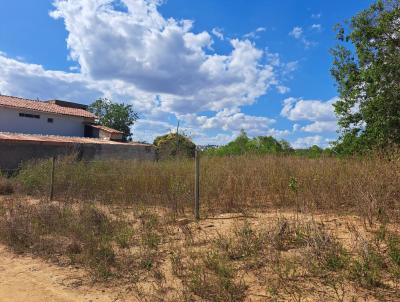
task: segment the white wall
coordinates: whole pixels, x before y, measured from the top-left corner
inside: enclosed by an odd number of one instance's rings
[[[54,135],[84,137],[84,118],[71,116],[59,115],[27,110],[21,109],[15,109],[0,107],[0,132],[9,132],[33,134]],[[40,119],[24,117],[20,117],[18,113],[23,113],[40,115]],[[48,123],[48,118],[53,118],[53,123]]]

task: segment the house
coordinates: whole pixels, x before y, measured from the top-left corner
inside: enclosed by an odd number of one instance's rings
[[[100,125],[90,125],[86,127],[86,137],[92,137],[99,138],[105,140],[118,141],[122,141],[123,139],[123,132],[104,126]]]
[[[151,145],[129,142],[123,142],[123,132],[107,127],[96,124],[97,117],[87,110],[87,106],[80,104],[58,100],[42,101],[36,101],[16,97],[0,95],[0,171],[14,171],[24,162],[34,159],[44,159],[56,156],[62,156],[71,154],[76,155],[78,159],[89,161],[114,159],[119,160],[156,160],[155,148]]]
[[[4,132],[30,134],[51,135],[74,137],[89,137],[121,141],[123,138],[123,133],[114,129],[98,125],[96,125],[96,116],[87,110],[87,106],[81,104],[57,100],[43,101],[36,101],[16,97],[0,95],[0,132]]]

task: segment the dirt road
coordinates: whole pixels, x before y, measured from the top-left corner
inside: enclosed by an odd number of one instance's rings
[[[0,245],[0,302],[43,302],[47,301],[56,302],[65,302],[90,301],[97,302],[120,301],[118,293],[107,291],[107,289],[98,289],[83,283],[85,279],[84,274],[81,270],[73,268],[62,268],[45,262],[45,261],[27,256],[16,255]]]

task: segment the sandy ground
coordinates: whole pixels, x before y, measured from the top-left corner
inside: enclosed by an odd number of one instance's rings
[[[58,267],[45,262],[45,261],[27,256],[16,255],[8,250],[4,246],[0,246],[0,302],[39,302],[50,301],[54,302],[97,301],[101,302],[116,301],[120,301],[118,293],[106,290],[96,288],[84,283],[84,274],[81,270],[71,267]]]
[[[132,291],[110,284],[93,284],[85,271],[78,267],[68,266],[62,267],[29,255],[18,255],[10,251],[7,247],[0,245],[0,302],[39,302],[50,301],[54,302],[69,301],[105,301],[141,301]],[[239,221],[248,221],[255,227],[262,227],[281,216],[291,217],[294,213],[265,213],[246,218],[228,214],[202,220],[199,224],[182,221],[181,232],[185,233],[186,225],[191,227],[198,235],[198,240],[214,238],[217,234],[226,232],[234,226]],[[328,215],[315,215],[312,220],[324,222],[325,228],[337,234],[345,246],[350,246],[353,239],[346,230],[347,221],[357,225],[357,229],[362,229],[362,221],[354,217],[341,218]],[[250,288],[248,292],[249,295],[247,301],[269,301],[264,297],[257,298],[258,288]],[[172,278],[171,272],[165,272],[168,280]],[[368,299],[368,294],[363,301],[375,301],[375,299]]]

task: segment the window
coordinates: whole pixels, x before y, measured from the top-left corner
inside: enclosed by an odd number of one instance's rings
[[[31,114],[23,113],[19,113],[20,118],[21,117],[25,117],[30,118],[40,119],[40,115]]]
[[[53,123],[54,122],[53,118],[49,118],[47,119],[48,123]]]

